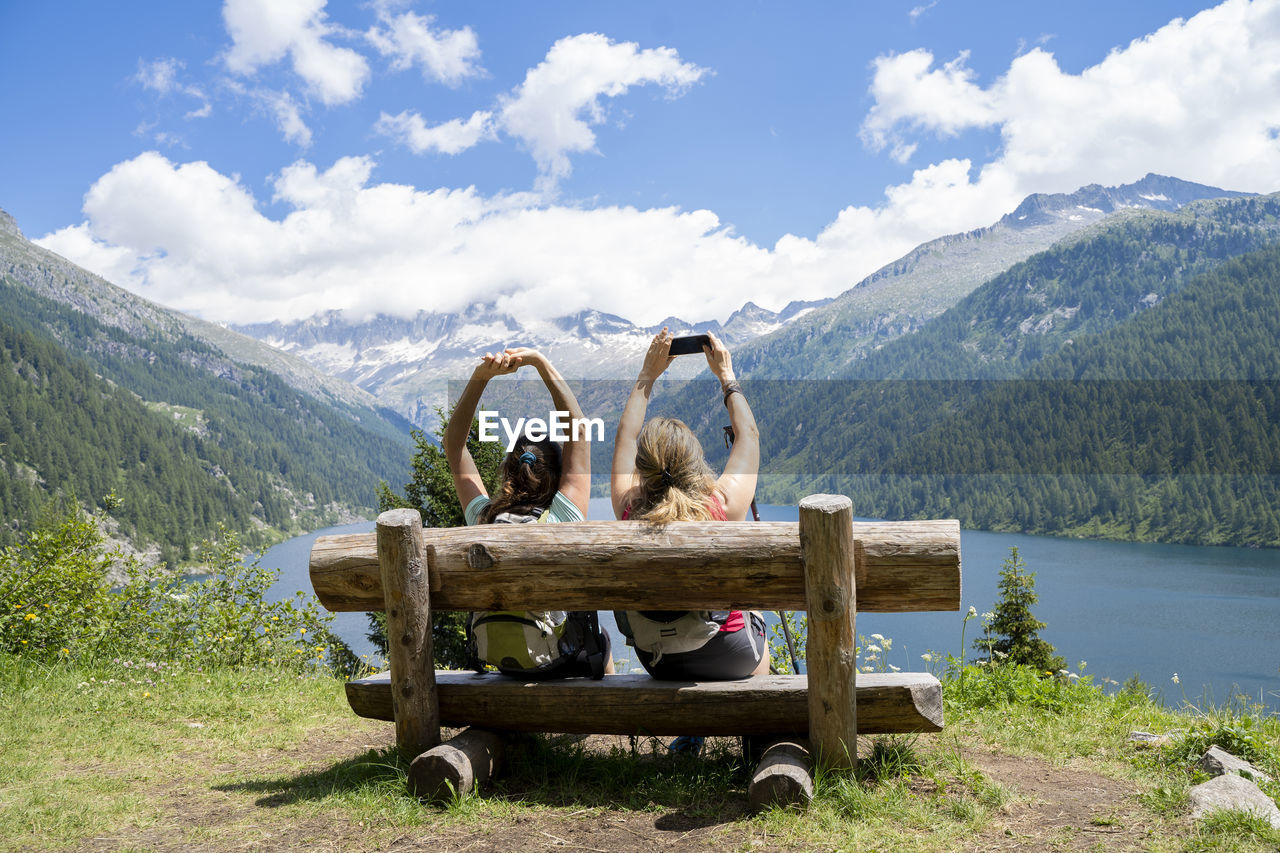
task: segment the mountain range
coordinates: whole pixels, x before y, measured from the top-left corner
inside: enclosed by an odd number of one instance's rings
[[[523,323],[480,302],[458,313],[421,312],[409,320],[380,315],[366,320],[351,319],[340,312],[325,312],[301,321],[236,325],[236,330],[306,360],[324,372],[350,381],[424,428],[434,425],[434,407],[445,401],[445,379],[466,379],[478,353],[502,344],[533,346],[548,354],[566,376],[587,379],[627,379],[656,331],[666,325],[679,335],[713,331],[732,348],[740,375],[759,377],[811,378],[816,363],[832,371],[898,336],[918,329],[996,274],[1071,235],[1126,209],[1172,211],[1196,200],[1245,195],[1150,173],[1136,183],[1115,187],[1088,186],[1069,194],[1034,194],[991,226],[930,241],[858,282],[836,298],[812,302],[792,302],[776,313],[748,302],[723,323],[670,318],[645,327],[616,316],[590,311],[546,321]],[[670,376],[689,379],[704,368],[696,358],[673,363]]]
[[[722,323],[671,318],[649,327],[595,311],[526,324],[480,303],[459,312],[360,320],[329,311],[300,322],[219,327],[145,301],[26,241],[13,221],[0,210],[0,330],[5,336],[5,417],[0,422],[0,457],[10,476],[0,487],[0,508],[9,520],[0,538],[13,537],[43,499],[70,492],[108,504],[126,534],[182,560],[194,539],[229,518],[236,529],[281,532],[369,511],[378,481],[402,482],[408,471],[410,424],[430,429],[449,380],[467,377],[477,352],[501,344],[542,348],[570,378],[625,379],[662,324],[684,335],[712,330],[730,343],[762,429],[762,498],[783,502],[823,488],[853,495],[858,514],[885,517],[955,516],[976,527],[1174,541],[1280,545],[1272,454],[1259,449],[1280,446],[1275,393],[1280,264],[1280,197],[1231,192],[1150,174],[1134,184],[1030,197],[990,226],[928,242],[826,301],[790,304],[777,313],[749,303]],[[656,397],[651,411],[684,417],[698,431],[714,464],[723,456],[719,396],[694,383],[673,382]],[[605,382],[585,384],[591,415],[615,416],[626,393]],[[670,372],[675,381],[701,374],[701,359],[678,359]],[[600,446],[594,464],[604,472],[609,454]],[[1125,386],[1134,380],[1176,384]]]

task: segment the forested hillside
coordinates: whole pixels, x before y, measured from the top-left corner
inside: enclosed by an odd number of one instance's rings
[[[142,329],[133,333],[39,296],[6,276],[0,287],[0,399],[0,455],[6,474],[0,481],[0,541],[12,540],[35,516],[41,504],[53,495],[73,493],[82,501],[103,504],[111,494],[110,513],[137,544],[158,543],[165,559],[185,559],[194,543],[211,534],[219,523],[250,534],[267,527],[291,532],[373,509],[378,480],[396,480],[408,466],[409,440],[388,422],[369,419],[370,429],[337,410],[291,388],[272,372],[236,363],[220,351],[188,335]]]
[[[830,490],[851,494],[858,514],[883,517],[954,516],[977,528],[1190,542],[1280,545],[1276,476],[1280,475],[1280,247],[1280,197],[1201,202],[1177,213],[1131,213],[1030,258],[988,282],[929,325],[838,371],[818,358],[809,381],[754,381],[746,385],[762,431],[764,498],[789,501],[807,492]],[[709,409],[701,388],[657,404],[684,417]],[[694,419],[709,449],[718,449],[722,413]]]

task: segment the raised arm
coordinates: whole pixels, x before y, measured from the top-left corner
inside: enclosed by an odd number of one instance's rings
[[[725,498],[726,516],[732,520],[744,519],[756,490],[760,458],[759,433],[753,414],[735,378],[729,351],[714,335],[710,335],[711,345],[704,347],[710,369],[720,382],[725,403],[736,438],[722,474],[715,484]]]
[[[483,480],[467,447],[467,439],[483,391],[489,380],[495,376],[513,372],[517,369],[507,354],[501,353],[494,355],[486,353],[475,369],[454,408],[444,434],[443,447],[457,496],[464,510],[476,497],[488,495]]]
[[[668,354],[673,336],[665,326],[652,340],[619,421],[616,437],[611,472],[611,501],[616,518],[621,518],[624,509],[638,491],[640,485],[635,464],[638,437],[645,420],[646,411],[653,384],[674,359]]]
[[[576,440],[571,429],[568,440],[562,446],[562,465],[559,491],[579,509],[585,519],[587,514],[590,495],[590,478],[591,456],[589,431]],[[571,420],[584,418],[582,409],[567,382],[546,357],[538,351],[528,348],[506,349],[506,354],[517,367],[528,365],[535,367],[549,392],[556,410],[567,412]]]

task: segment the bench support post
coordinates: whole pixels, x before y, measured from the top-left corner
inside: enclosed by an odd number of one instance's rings
[[[386,625],[397,747],[405,760],[411,760],[440,743],[439,714],[433,657],[427,559],[420,516],[416,509],[397,509],[384,512],[377,518],[377,547],[385,601]]]
[[[792,807],[807,808],[814,795],[811,757],[808,742],[803,739],[776,739],[765,749],[748,788],[749,806],[754,813],[772,807]]]
[[[856,610],[855,573],[859,543],[852,538],[852,501],[841,495],[812,495],[801,501],[799,508],[799,534],[806,589],[808,626],[807,665],[810,740],[820,763],[828,768],[856,768]]]
[[[470,794],[479,786],[498,774],[505,760],[505,744],[502,736],[494,732],[472,727],[415,758],[408,773],[408,786],[411,794],[423,799],[434,801],[446,801],[452,797]]]

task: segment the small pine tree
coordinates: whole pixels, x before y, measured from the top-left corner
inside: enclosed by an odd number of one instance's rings
[[[1010,547],[1010,556],[1003,562],[999,584],[1000,596],[997,602],[985,637],[978,638],[974,643],[975,650],[989,652],[996,661],[1030,666],[1041,672],[1055,672],[1065,667],[1065,660],[1056,654],[1053,646],[1037,635],[1046,625],[1034,617],[1031,608],[1039,601],[1035,589],[1035,573],[1025,571],[1026,567],[1016,547]]]
[[[378,486],[379,512],[397,508],[415,508],[421,513],[424,527],[432,528],[464,526],[464,509],[458,500],[445,456],[441,446],[449,417],[437,406],[438,425],[435,442],[420,430],[414,430],[412,436],[417,446],[411,465],[411,480],[405,485],[403,496],[397,494],[384,482]],[[468,664],[465,633],[466,612],[442,612],[432,613],[432,637],[435,662],[438,667],[452,669],[466,668]],[[500,442],[479,442],[478,421],[474,420],[466,443],[489,493],[494,494],[504,453]],[[385,658],[387,652],[385,612],[370,612],[367,638]]]

